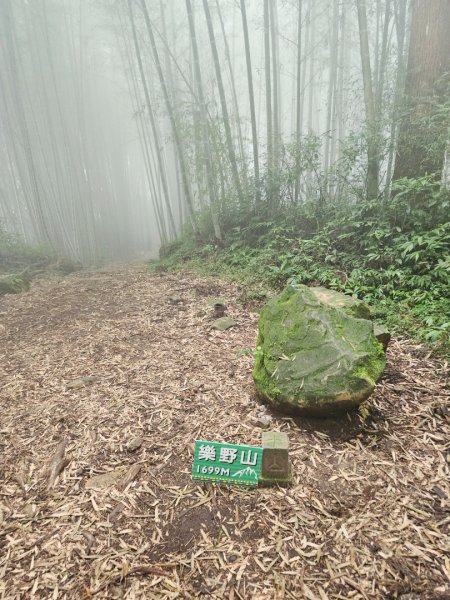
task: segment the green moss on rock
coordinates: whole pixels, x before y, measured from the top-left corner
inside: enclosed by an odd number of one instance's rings
[[[290,286],[279,295],[268,302],[262,311],[259,322],[259,333],[253,375],[257,391],[275,407],[283,412],[325,416],[345,411],[360,404],[371,394],[384,368],[385,360],[383,348],[374,335],[373,324],[368,318],[370,314],[364,303],[341,294],[322,288],[309,288],[305,286]]]

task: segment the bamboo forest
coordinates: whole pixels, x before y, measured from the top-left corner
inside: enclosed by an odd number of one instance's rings
[[[288,600],[443,600],[450,597],[450,387],[450,0],[0,0],[0,598],[4,600],[173,599]]]

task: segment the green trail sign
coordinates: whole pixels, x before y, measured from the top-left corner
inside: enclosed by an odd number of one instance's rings
[[[224,484],[248,486],[257,486],[261,471],[263,449],[259,447],[239,445],[205,441],[196,441],[192,474],[192,480],[197,481],[207,481]]]

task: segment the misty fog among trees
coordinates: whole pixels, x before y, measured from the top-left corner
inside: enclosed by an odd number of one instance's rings
[[[450,599],[450,435],[450,0],[0,0],[0,600],[51,599],[440,600]]]
[[[448,1],[364,0],[240,0],[84,0],[73,2],[66,0],[3,0],[0,6],[0,97],[1,157],[0,216],[3,228],[31,243],[43,243],[86,264],[154,254],[158,247],[176,238],[185,223],[202,235],[210,226],[217,240],[224,238],[234,206],[238,216],[263,213],[312,202],[330,206],[340,202],[356,203],[365,198],[390,198],[393,178],[441,176],[448,137],[448,90],[450,5]]]

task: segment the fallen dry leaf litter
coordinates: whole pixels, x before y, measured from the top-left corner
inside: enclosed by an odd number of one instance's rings
[[[396,598],[407,600],[450,598],[449,392],[446,386],[447,364],[431,359],[425,348],[397,339],[390,344],[386,373],[363,414],[340,420],[314,421],[272,415],[271,427],[288,433],[295,484],[287,489],[231,489],[192,484],[190,477],[194,440],[203,439],[259,445],[262,406],[253,393],[250,350],[255,344],[257,313],[242,301],[242,290],[238,286],[185,273],[150,275],[139,269],[78,273],[62,279],[36,281],[29,293],[0,298],[0,598],[9,599],[157,598],[304,599],[310,600]],[[236,326],[224,332],[211,329],[211,298],[222,297]]]

